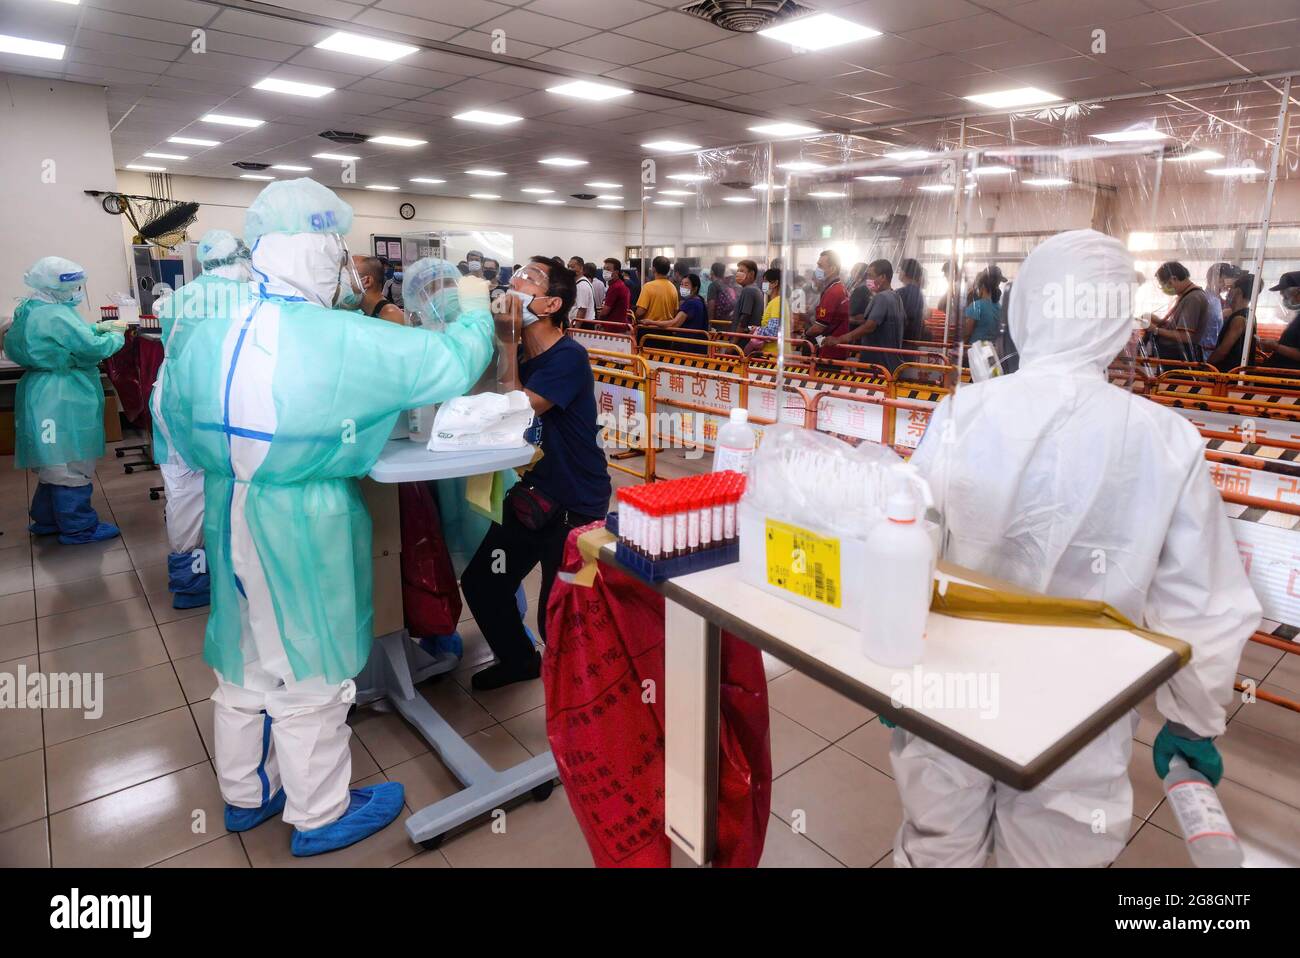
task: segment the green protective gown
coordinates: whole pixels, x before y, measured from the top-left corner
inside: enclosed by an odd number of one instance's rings
[[[18,384],[16,394],[16,468],[40,468],[99,458],[105,449],[104,416],[105,399],[97,364],[122,348],[125,339],[121,333],[101,331],[84,321],[72,306],[29,298],[17,305],[13,324],[5,338],[5,355],[26,369]]]
[[[248,438],[255,430],[227,419],[229,391],[239,388],[258,350],[275,356],[270,393],[275,414],[273,434],[261,433],[268,446],[250,481],[244,512],[271,595],[281,639],[295,676],[299,680],[320,676],[333,684],[355,676],[366,663],[373,637],[371,522],[357,483],[375,464],[400,411],[443,401],[466,392],[481,375],[493,353],[493,322],[485,302],[444,333],[434,334],[308,303],[273,298],[256,301],[251,324],[241,316],[219,315],[208,318],[168,360],[173,387],[164,393],[165,416],[176,448],[187,463],[205,472],[205,534],[211,578],[212,607],[205,638],[204,658],[229,682],[242,683],[241,625],[237,583],[230,555],[232,503],[236,480],[229,436]]]
[[[211,274],[202,274],[166,298],[156,312],[161,325],[161,338],[165,356],[180,351],[193,332],[204,319],[221,311],[229,312],[231,306],[242,299],[251,301],[252,287],[247,283],[241,283]],[[170,450],[167,440],[167,430],[160,427],[155,413],[153,427],[153,450],[154,462],[160,464],[168,463]],[[159,373],[159,383],[165,381],[166,371],[165,366]]]

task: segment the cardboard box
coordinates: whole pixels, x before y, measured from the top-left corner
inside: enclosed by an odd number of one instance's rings
[[[372,560],[373,582],[373,635],[378,637],[402,630],[404,626],[400,557],[396,552],[390,555],[377,557]]]
[[[120,442],[123,437],[119,413],[120,407],[117,396],[113,393],[105,396],[104,413],[104,429],[106,442]]]
[[[362,492],[373,525],[372,558],[399,554],[401,548],[400,519],[397,485],[390,483],[379,483],[364,477],[360,482]]]

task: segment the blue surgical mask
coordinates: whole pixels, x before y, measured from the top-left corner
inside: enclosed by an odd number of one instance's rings
[[[534,295],[530,294],[514,289],[510,289],[507,294],[514,297],[521,301],[523,309],[523,324],[525,328],[541,318],[530,309],[531,303],[534,299]]]
[[[817,281],[821,281],[825,279],[826,275],[825,270],[819,267],[816,267],[813,272],[814,277]]]

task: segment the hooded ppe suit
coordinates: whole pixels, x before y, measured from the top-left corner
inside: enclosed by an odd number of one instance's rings
[[[203,553],[203,472],[190,467],[168,441],[169,432],[163,412],[162,394],[167,385],[167,353],[180,352],[194,329],[206,318],[224,309],[232,313],[251,300],[247,248],[242,241],[226,230],[212,230],[203,235],[196,253],[203,273],[158,303],[155,308],[161,324],[164,361],[159,368],[150,400],[153,429],[153,454],[162,474],[166,497],[165,518],[170,549],[168,560],[169,584],[175,608],[193,608],[209,604],[209,578]]]
[[[353,690],[350,680],[365,665],[372,642],[371,523],[356,481],[372,468],[401,410],[460,396],[480,376],[493,353],[493,327],[485,288],[462,291],[463,317],[446,335],[436,335],[329,308],[348,299],[351,258],[341,237],[351,226],[352,210],[331,191],[309,179],[271,183],[248,210],[245,234],[251,245],[252,299],[234,312],[222,308],[194,329],[180,351],[171,350],[163,405],[173,444],[187,464],[205,470],[205,536],[213,599],[203,653],[220,677],[214,697],[215,762],[223,797],[238,810],[271,809],[283,782],[285,820],[296,826],[294,853],[307,855],[354,841],[387,822],[370,829],[350,783],[347,715]],[[392,817],[401,809],[399,785]]]
[[[1157,708],[1195,737],[1220,735],[1242,646],[1259,622],[1261,608],[1249,585],[1195,428],[1177,413],[1107,383],[1106,368],[1130,338],[1134,261],[1121,243],[1094,230],[1061,233],[1035,248],[1021,266],[1009,315],[1010,331],[1019,348],[1019,372],[968,386],[940,404],[912,461],[929,481],[949,528],[948,559],[1037,593],[1104,601],[1144,627],[1189,642],[1192,661],[1157,691]],[[980,866],[994,849],[1001,866],[1100,866],[1111,862],[1125,846],[1134,800],[1127,773],[1135,714],[1109,727],[1036,788],[1022,792],[1007,786],[900,728],[894,729],[890,756],[905,811],[893,858],[897,866]]]
[[[23,277],[33,295],[19,303],[5,341],[6,355],[25,369],[16,391],[16,467],[37,469],[39,482],[30,508],[33,534],[58,534],[62,543],[75,544],[117,537],[117,527],[100,521],[90,502],[96,459],[104,453],[104,396],[97,364],[123,347],[122,333],[102,330],[85,322],[74,308],[84,299],[85,274],[80,265],[59,257],[46,257],[37,262]]]

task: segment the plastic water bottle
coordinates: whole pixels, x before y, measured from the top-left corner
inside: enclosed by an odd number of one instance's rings
[[[1232,828],[1214,787],[1204,775],[1192,769],[1181,756],[1175,755],[1170,761],[1168,773],[1163,782],[1165,791],[1186,842],[1190,857],[1198,868],[1225,868],[1242,867],[1244,853],[1240,843]]]
[[[882,665],[905,668],[916,664],[922,657],[926,623],[931,601],[935,555],[931,537],[917,517],[916,503],[908,492],[896,492],[888,498],[885,518],[868,537],[865,568],[873,570],[865,581],[863,600],[862,644],[864,655]]]
[[[734,408],[730,411],[729,422],[719,430],[713,463],[713,472],[730,470],[747,475],[757,440],[756,432],[748,423],[748,411],[744,408]]]

